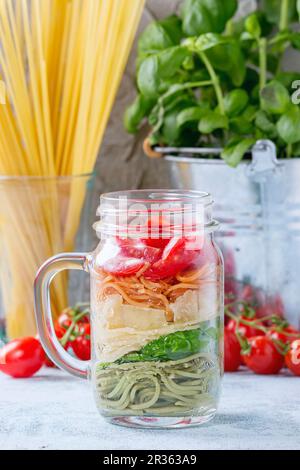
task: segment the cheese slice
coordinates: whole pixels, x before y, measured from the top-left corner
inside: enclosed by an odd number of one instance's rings
[[[94,333],[94,342],[96,346],[96,350],[97,358],[103,362],[113,362],[127,353],[140,350],[144,345],[158,338],[178,331],[182,331],[195,328],[202,321],[210,320],[218,315],[218,308],[217,295],[215,286],[206,285],[195,291],[188,291],[177,299],[175,303],[171,304],[170,306],[174,314],[174,322],[170,323],[167,322],[164,310],[160,309],[148,308],[124,304],[121,295],[117,294],[109,296],[106,300],[100,302],[97,298],[92,304],[93,320],[95,324]]]
[[[122,298],[116,300],[114,307],[109,312],[107,319],[107,328],[112,329],[127,328],[127,327],[135,329],[139,331],[145,331],[153,329],[158,329],[167,324],[164,310],[122,304]]]

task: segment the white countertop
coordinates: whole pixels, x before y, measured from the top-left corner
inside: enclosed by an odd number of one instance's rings
[[[226,375],[223,384],[223,391],[219,413],[213,421],[200,427],[174,430],[146,430],[123,428],[106,423],[96,410],[89,384],[82,380],[74,378],[58,370],[44,369],[32,379],[16,380],[0,375],[0,449],[53,449],[136,450],[141,449],[168,450],[235,449],[300,449],[300,378],[289,376],[287,372],[277,376],[256,376],[247,372]]]

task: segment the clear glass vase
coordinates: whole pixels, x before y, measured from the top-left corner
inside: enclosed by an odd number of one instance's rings
[[[5,336],[9,339],[36,334],[36,325],[34,315],[34,305],[33,284],[36,272],[41,263],[59,251],[73,251],[78,243],[80,249],[84,249],[85,243],[90,245],[91,239],[84,241],[77,234],[84,206],[84,217],[94,218],[90,202],[92,197],[93,181],[92,174],[66,177],[0,177],[0,244],[1,250],[0,273],[0,335]],[[53,316],[57,316],[68,304],[68,278],[62,272],[53,283],[51,290]],[[92,225],[87,220],[84,227]],[[85,230],[84,235],[85,239],[89,236]]]

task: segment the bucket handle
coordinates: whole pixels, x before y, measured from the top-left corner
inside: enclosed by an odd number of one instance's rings
[[[277,152],[275,144],[270,140],[258,140],[252,149],[252,162],[248,165],[247,170],[248,176],[256,181],[260,181],[276,174],[278,169],[282,168],[282,164],[278,161],[277,156]]]

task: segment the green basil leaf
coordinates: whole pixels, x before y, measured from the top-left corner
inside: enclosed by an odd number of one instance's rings
[[[249,99],[248,95],[246,91],[242,89],[235,89],[227,94],[224,99],[225,114],[226,113],[229,117],[234,117],[239,115],[246,107],[249,101]]]
[[[182,109],[190,107],[194,104],[192,99],[180,99],[175,107],[171,110],[165,114],[164,121],[162,126],[161,131],[162,138],[164,143],[175,146],[180,144],[182,135],[181,136],[182,126],[178,126],[178,117],[179,113]],[[193,140],[192,137],[191,135],[191,140]]]
[[[154,105],[154,101],[148,99],[141,95],[138,95],[135,100],[127,109],[124,116],[124,125],[126,129],[129,133],[136,133],[142,120],[144,119]]]
[[[208,33],[200,35],[196,40],[195,43],[195,47],[198,51],[203,52],[210,49],[215,47],[225,42],[226,40],[219,35],[214,33]]]
[[[237,167],[241,161],[248,150],[253,146],[255,142],[255,138],[245,138],[241,139],[237,139],[232,142],[227,146],[226,146],[221,155],[227,164],[232,167]]]
[[[261,101],[262,109],[273,114],[282,114],[286,111],[289,106],[291,102],[289,94],[286,88],[279,82],[274,80],[269,83],[262,89],[260,94],[261,96]]]
[[[264,136],[269,138],[271,139],[275,139],[278,135],[278,134],[276,126],[271,120],[268,116],[266,112],[259,110],[256,115],[256,119],[255,121],[256,127],[262,131]]]
[[[175,15],[173,15],[162,20],[151,23],[144,31],[141,35],[138,42],[138,51],[140,56],[146,56],[155,53],[173,46],[179,45],[181,40],[183,36],[181,20]]]
[[[241,116],[235,117],[231,119],[230,120],[230,130],[236,134],[240,134],[245,135],[250,134],[254,131],[254,127],[252,123],[242,115]]]
[[[177,117],[177,126],[180,128],[184,126],[193,122],[199,122],[202,117],[205,116],[209,109],[209,108],[208,104],[207,106],[196,106],[187,108],[180,112]]]
[[[245,79],[246,75],[246,63],[245,58],[242,51],[240,43],[234,39],[228,39],[208,50],[206,53],[213,67],[218,71],[222,71],[226,73],[232,82],[236,87],[240,87],[243,83]]]
[[[245,23],[245,27],[246,31],[250,34],[250,36],[256,39],[259,39],[261,36],[262,32],[260,24],[258,17],[256,13],[253,13],[246,18]]]
[[[210,32],[222,33],[224,31],[226,24],[234,15],[238,6],[237,0],[185,0],[181,10],[181,15],[183,22],[183,30],[187,36],[194,36]]]
[[[145,345],[142,349],[137,352],[129,353],[115,362],[118,364],[122,364],[130,362],[155,361],[159,360],[164,361],[181,359],[198,353],[201,351],[205,352],[210,344],[211,340],[216,340],[218,337],[218,332],[214,327],[203,329],[199,328],[186,331],[180,331],[164,336],[158,338]]]
[[[244,111],[243,110],[242,116],[250,122],[254,121],[256,117],[257,111],[258,111],[257,107],[253,105],[248,105]]]
[[[167,88],[166,83],[177,74],[183,62],[189,53],[185,47],[177,46],[165,50],[161,52],[148,57],[141,64],[138,73],[138,86],[141,94],[150,99],[153,98],[153,99],[157,98],[162,91],[163,85]]]
[[[200,120],[199,125],[199,131],[203,134],[209,134],[218,129],[227,129],[229,124],[228,117],[219,113],[215,111],[210,111]]]
[[[292,144],[296,143],[300,141],[300,110],[298,106],[292,105],[290,109],[281,117],[277,124],[277,129],[280,136],[287,144]]]

